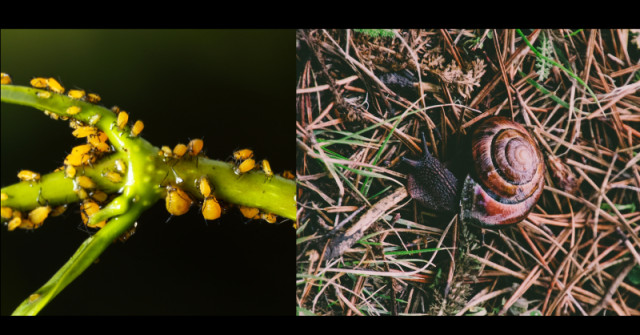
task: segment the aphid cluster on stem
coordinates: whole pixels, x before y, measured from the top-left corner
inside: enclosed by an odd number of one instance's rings
[[[59,114],[44,110],[44,114],[53,119],[69,121],[73,136],[82,139],[86,138],[87,143],[75,146],[65,158],[64,165],[53,172],[64,171],[64,176],[73,180],[74,189],[79,199],[83,201],[80,207],[81,216],[86,226],[88,223],[88,219],[100,209],[100,204],[108,201],[108,195],[103,191],[98,189],[95,181],[83,174],[83,166],[91,165],[105,154],[114,150],[109,143],[107,134],[93,126],[100,120],[101,115],[97,113],[89,118],[88,124],[75,119],[74,116],[82,112],[82,107],[78,105],[71,105],[65,109],[63,113]],[[2,205],[2,218],[9,230],[22,229],[32,229],[40,227],[48,216],[56,216],[62,214],[67,208],[67,204],[52,208],[48,204],[35,208],[25,215],[20,211]],[[30,80],[31,86],[38,89],[46,89],[36,91],[36,97],[43,99],[49,99],[54,94],[64,94],[66,90],[55,78],[36,77]],[[74,100],[96,103],[102,98],[96,93],[87,93],[81,89],[72,89],[67,92],[66,96]],[[114,183],[121,183],[124,173],[124,163],[119,161],[114,168],[103,173],[104,178]],[[27,170],[23,170],[18,173],[19,180],[31,183],[39,183],[41,178],[39,173]],[[13,83],[9,75],[2,73],[1,79],[3,85]],[[132,129],[132,133],[138,134],[143,128],[139,125],[136,129]],[[89,227],[102,228],[107,221]],[[3,194],[3,202],[8,198],[7,194]]]

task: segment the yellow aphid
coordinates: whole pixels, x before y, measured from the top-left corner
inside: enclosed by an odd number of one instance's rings
[[[84,224],[91,228],[103,228],[106,224],[106,220],[99,223],[93,225],[89,225],[90,218],[94,215],[100,210],[100,206],[95,202],[91,200],[85,200],[81,206],[81,217]]]
[[[188,147],[188,151],[191,156],[195,156],[199,154],[203,147],[203,140],[199,139],[194,139],[190,141]]]
[[[4,85],[9,84],[13,83],[12,82],[11,78],[8,74],[4,73],[0,73],[0,84]]]
[[[51,112],[47,110],[44,110],[44,114],[50,117],[51,119],[56,120],[60,119],[60,116],[58,114]],[[38,95],[43,92],[38,92],[37,95]],[[49,92],[45,92],[48,93],[50,96],[50,93]]]
[[[42,224],[52,210],[53,209],[49,206],[42,206],[34,209],[28,214],[28,218],[33,224],[36,228],[42,225]]]
[[[64,161],[64,164],[68,166],[81,166],[83,163],[83,155],[82,155],[71,153],[72,154],[67,155]]]
[[[295,177],[293,173],[291,171],[285,170],[282,174],[283,177],[287,179],[295,179]]]
[[[206,198],[210,196],[211,194],[211,187],[209,182],[205,175],[199,179],[199,189],[204,198]]]
[[[182,189],[170,186],[167,186],[166,204],[166,208],[168,212],[172,215],[177,216],[187,213],[189,209],[193,202],[187,193],[182,190]]]
[[[92,189],[96,187],[95,183],[92,179],[87,176],[83,175],[76,177],[75,181],[77,185],[84,189]]]
[[[158,154],[159,155],[166,157],[171,157],[172,155],[172,151],[170,147],[166,146],[162,146],[161,149]]]
[[[78,138],[88,137],[88,136],[97,134],[98,129],[90,126],[82,126],[84,127],[79,127],[72,132],[72,135]]]
[[[216,198],[212,196],[208,196],[205,200],[202,207],[202,213],[203,217],[207,220],[214,220],[220,217],[222,210]]]
[[[103,174],[103,176],[113,183],[120,183],[122,180],[122,174],[121,176],[118,172],[112,171],[107,171],[107,172]]]
[[[114,162],[114,164],[116,168],[117,171],[124,174],[126,171],[126,165],[122,159],[116,159]]]
[[[255,167],[255,162],[252,158],[244,160],[241,164],[237,165],[239,166],[234,167],[234,173],[238,175],[245,173],[251,170]]]
[[[1,201],[8,200],[9,198],[9,196],[5,193],[0,193],[0,199]]]
[[[99,114],[95,114],[89,118],[88,122],[90,125],[94,125],[101,119],[101,115]]]
[[[134,137],[138,135],[144,128],[144,123],[142,122],[143,121],[137,120],[133,126],[131,130],[131,135]]]
[[[81,121],[73,119],[69,122],[69,127],[73,129],[76,129],[80,127],[84,126],[84,125]]]
[[[106,143],[108,139],[107,134],[101,131],[97,131],[99,132],[95,135],[92,135],[88,136],[88,142],[95,148],[99,151],[102,152],[107,152],[111,149],[110,148],[109,144]]]
[[[86,94],[84,90],[78,90],[72,89],[68,91],[67,95],[71,98],[80,100],[81,99],[85,98]]]
[[[263,161],[262,159],[261,166],[263,171],[267,177],[268,180],[272,178],[274,174],[273,173],[270,166],[269,162],[265,159]]]
[[[101,97],[97,94],[93,93],[89,93],[88,95],[87,93],[87,100],[92,103],[96,103],[100,101],[101,99]]]
[[[174,156],[179,158],[183,156],[187,151],[187,149],[188,149],[186,145],[180,143],[176,145],[173,150],[173,154]]]
[[[98,190],[96,190],[91,196],[93,199],[101,203],[105,202],[107,200],[108,196],[105,192]]]
[[[21,225],[22,221],[21,217],[15,216],[8,222],[7,229],[10,231],[12,231],[19,227]]]
[[[80,200],[83,200],[88,198],[89,196],[86,190],[82,188],[74,188],[74,191],[77,195]]]
[[[41,295],[36,293],[35,294],[31,294],[29,297],[29,302],[32,303],[40,298]]]
[[[275,214],[269,213],[261,213],[261,218],[269,223],[275,223],[277,219],[277,217]]]
[[[0,217],[4,219],[8,219],[12,218],[13,212],[12,208],[8,207],[0,207]]]
[[[47,86],[47,80],[46,78],[36,77],[38,78],[33,78],[30,82],[31,86],[35,87],[36,88],[46,88]]]
[[[70,106],[70,107],[66,109],[66,113],[70,115],[74,115],[80,113],[81,111],[81,107],[77,106]]]
[[[121,129],[123,129],[126,125],[128,121],[129,116],[127,112],[125,111],[121,111],[118,113],[117,120],[117,126]]]
[[[249,158],[253,157],[253,151],[249,149],[240,149],[242,150],[235,151],[233,154],[234,160],[238,161],[245,160]]]
[[[64,213],[66,211],[67,207],[66,203],[65,205],[61,205],[54,208],[53,209],[50,214],[51,217],[55,217],[60,215]]]
[[[32,171],[27,170],[23,170],[18,173],[18,178],[23,181],[38,181],[40,178],[40,174]]]
[[[90,145],[92,144],[82,144],[84,145],[79,145],[74,147],[72,150],[72,154],[81,155],[85,154],[91,151],[92,146]]]
[[[65,89],[57,80],[53,78],[49,78],[47,81],[47,85],[50,90],[56,93],[63,94],[65,90]]]
[[[256,219],[260,218],[260,210],[257,208],[242,206],[238,206],[239,209],[243,216],[250,219]]]
[[[65,177],[68,178],[74,178],[76,174],[76,168],[72,165],[67,165],[65,169]]]
[[[37,92],[36,95],[38,98],[45,99],[49,99],[51,97],[51,93],[47,91],[39,91],[41,92]],[[57,115],[58,114],[52,113],[53,115]]]
[[[100,152],[108,152],[110,151],[110,147],[107,143],[101,142],[99,143],[97,143],[93,146]]]

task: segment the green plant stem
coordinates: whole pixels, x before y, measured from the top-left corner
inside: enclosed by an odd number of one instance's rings
[[[102,253],[116,239],[132,227],[135,222],[148,206],[135,206],[122,215],[111,219],[105,227],[101,229],[95,234],[84,241],[70,259],[51,277],[49,281],[28,298],[23,301],[16,309],[12,315],[36,315],[44,307],[59,293],[76,278],[86,270]]]

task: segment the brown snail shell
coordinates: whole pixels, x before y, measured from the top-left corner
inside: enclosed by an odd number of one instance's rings
[[[544,185],[544,162],[541,152],[532,138],[523,126],[504,117],[490,117],[481,122],[471,134],[471,157],[474,163],[462,184],[457,178],[436,159],[428,153],[425,142],[425,157],[418,161],[402,158],[411,169],[408,175],[408,192],[419,204],[435,212],[455,212],[459,210],[462,221],[485,227],[499,227],[521,222],[534,207],[542,193]]]
[[[542,154],[535,142],[523,126],[504,117],[492,117],[481,123],[473,132],[471,138],[471,152],[473,160],[473,170],[467,177],[464,183],[461,195],[461,220],[487,227],[513,224],[522,221],[534,207],[542,193],[544,186],[544,176],[545,168]]]

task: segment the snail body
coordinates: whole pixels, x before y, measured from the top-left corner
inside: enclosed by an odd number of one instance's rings
[[[425,142],[425,156],[421,161],[404,160],[410,168],[407,186],[410,196],[427,209],[438,212],[454,212],[459,211],[462,221],[485,227],[500,227],[517,223],[523,220],[534,207],[542,193],[544,185],[544,162],[541,152],[534,141],[523,126],[504,117],[490,117],[482,122],[471,134],[470,145],[472,164],[465,179],[461,182],[435,158],[428,153]]]

